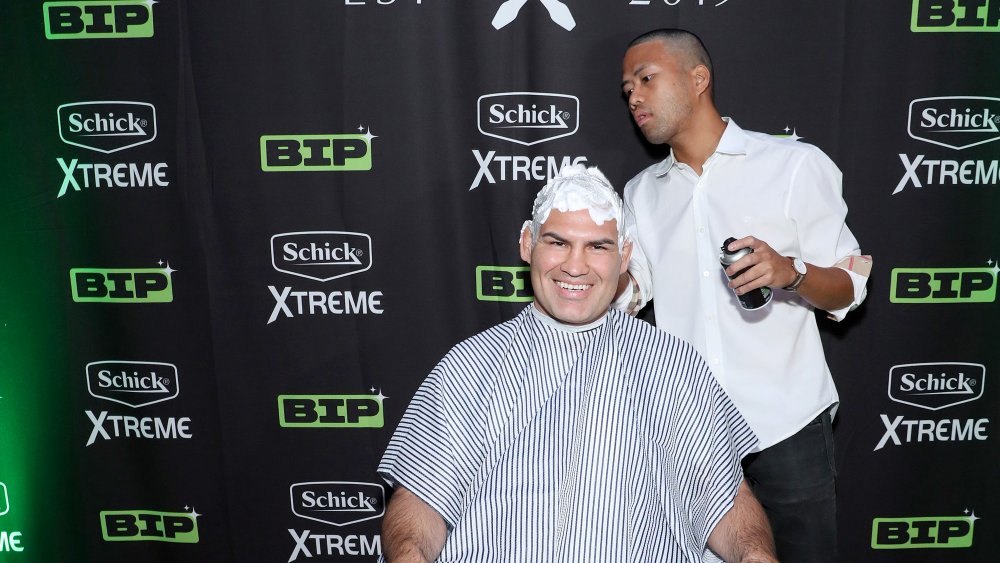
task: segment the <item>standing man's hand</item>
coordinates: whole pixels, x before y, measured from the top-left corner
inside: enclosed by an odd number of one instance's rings
[[[754,250],[725,269],[727,277],[746,269],[728,284],[739,296],[764,286],[774,289],[782,289],[792,284],[798,276],[793,263],[793,258],[802,258],[784,256],[778,253],[766,242],[752,236],[748,236],[730,243],[729,250],[733,251],[749,247]],[[813,306],[826,311],[834,311],[849,306],[854,300],[854,287],[850,274],[838,267],[823,267],[805,262],[806,274],[794,291]]]
[[[726,268],[726,275],[730,276],[744,269],[748,270],[729,282],[729,287],[734,289],[737,294],[741,295],[761,287],[782,288],[792,283],[796,277],[796,273],[789,259],[779,254],[767,243],[752,236],[748,236],[730,243],[728,250],[734,251],[744,248],[749,248],[754,251],[748,254]]]

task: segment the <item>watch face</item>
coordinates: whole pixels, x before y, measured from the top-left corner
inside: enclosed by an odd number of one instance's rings
[[[800,274],[805,275],[807,270],[804,262],[800,258],[796,258],[793,262],[793,266],[796,271]]]

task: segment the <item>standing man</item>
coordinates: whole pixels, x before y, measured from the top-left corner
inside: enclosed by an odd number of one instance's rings
[[[626,226],[636,238],[628,274],[622,277],[615,306],[636,313],[648,300],[653,300],[657,326],[693,344],[759,437],[761,451],[743,460],[747,481],[768,514],[775,536],[779,559],[785,563],[836,562],[835,471],[831,421],[839,400],[824,354],[813,308],[823,309],[838,321],[863,301],[871,263],[844,222],[848,210],[842,198],[841,174],[835,164],[815,146],[742,130],[733,120],[721,117],[714,104],[712,63],[704,46],[695,34],[674,28],[651,31],[633,40],[624,56],[622,89],[635,122],[649,143],[670,145],[669,157],[639,173],[625,188]],[[735,297],[765,287],[773,289],[771,302],[757,310],[742,309]],[[719,250],[729,236],[738,239],[727,246],[730,251],[748,248],[753,251],[722,271]]]
[[[597,168],[567,167],[541,191],[520,236],[520,256],[529,262],[535,301],[514,318],[457,344],[431,372],[412,399],[377,469],[394,489],[381,529],[383,552],[389,563],[431,562],[564,563],[597,562],[685,562],[718,561],[713,552],[730,562],[774,563],[773,544],[764,513],[743,482],[740,460],[757,440],[691,345],[609,307],[627,265],[631,244],[621,229],[622,201]]]

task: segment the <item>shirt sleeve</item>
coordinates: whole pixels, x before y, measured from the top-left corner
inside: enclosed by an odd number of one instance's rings
[[[442,360],[432,371],[414,395],[391,439],[377,469],[378,473],[392,486],[402,485],[440,513],[450,529],[454,528],[460,513],[460,500],[466,487],[466,481],[456,459],[453,436],[445,397],[442,388],[443,373],[447,371],[446,360]]]
[[[652,276],[649,262],[637,237],[638,231],[633,205],[634,189],[637,184],[634,179],[626,185],[624,203],[624,232],[632,244],[632,251],[628,267],[628,271],[634,280],[612,304],[614,308],[633,314],[644,307],[651,300],[652,292]],[[639,292],[638,299],[634,293],[634,287],[638,287]],[[628,310],[634,306],[634,310]]]
[[[866,296],[866,283],[870,271],[871,257],[862,255],[859,243],[846,224],[847,206],[842,196],[842,174],[835,164],[816,147],[808,146],[807,150],[793,172],[786,207],[786,215],[795,222],[800,256],[804,261],[823,267],[839,267],[848,272],[852,279],[853,294],[851,303],[842,309],[828,311],[830,318],[839,321],[846,317],[847,313],[861,304]],[[867,268],[862,267],[856,268],[844,267],[847,263],[867,264]]]

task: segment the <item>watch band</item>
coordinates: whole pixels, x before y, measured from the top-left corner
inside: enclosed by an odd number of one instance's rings
[[[804,280],[806,273],[802,272],[795,264],[797,258],[793,257],[788,257],[793,263],[793,267],[796,273],[796,277],[792,283],[782,288],[784,290],[788,291],[795,292]]]

